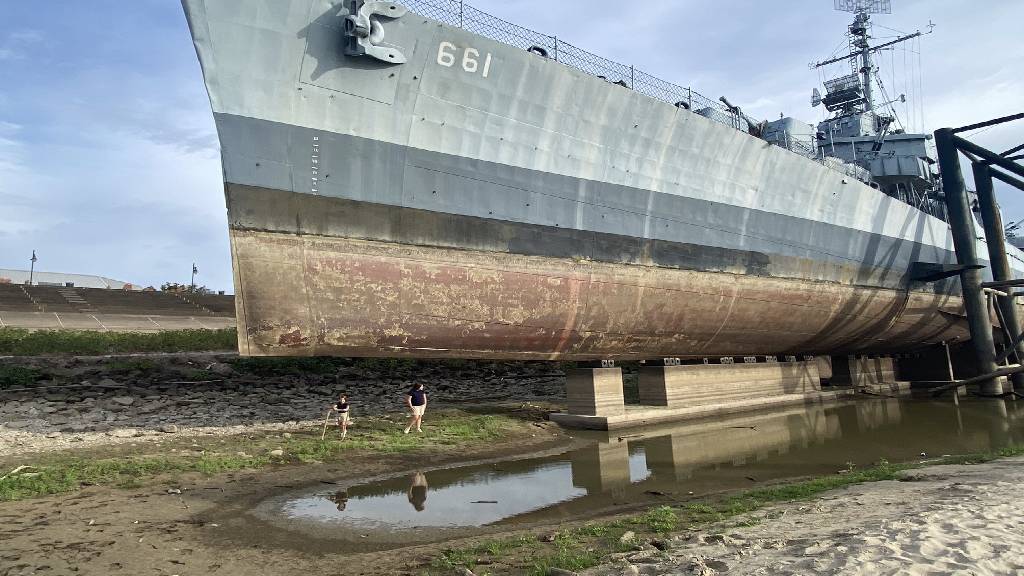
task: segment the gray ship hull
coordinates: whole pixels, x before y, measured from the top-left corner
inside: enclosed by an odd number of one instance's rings
[[[384,23],[385,42],[405,54],[403,65],[342,54],[344,6],[323,0],[261,1],[183,0],[211,99],[221,143],[233,258],[240,350],[244,354],[580,359],[889,351],[966,336],[955,280],[926,285],[908,281],[912,262],[954,263],[947,224],[828,168],[712,120],[516,48],[411,13]]]

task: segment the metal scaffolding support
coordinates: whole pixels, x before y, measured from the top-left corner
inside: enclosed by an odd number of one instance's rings
[[[981,394],[998,394],[1003,392],[998,378],[1010,375],[1016,387],[1024,388],[1024,369],[1020,366],[1024,358],[1024,338],[1014,299],[1018,294],[998,289],[1024,285],[1024,280],[1015,280],[1006,253],[1003,223],[994,192],[993,177],[1024,191],[1023,182],[993,167],[1024,177],[1024,168],[1006,156],[1018,150],[1013,149],[999,155],[955,135],[962,132],[1024,118],[1022,113],[955,129],[943,128],[934,132],[944,194],[958,262],[963,268],[960,274],[961,288],[975,355],[981,375],[934,390],[938,393],[952,386],[979,385]],[[960,164],[961,153],[971,160],[981,218],[985,232],[993,281],[983,283],[976,246],[974,222]],[[990,295],[995,301],[995,311],[1001,326],[1007,350],[997,352],[992,327],[992,320],[987,300]],[[997,365],[1012,355],[1016,360],[1016,364],[1001,367]]]
[[[983,163],[973,163],[972,168],[987,243],[992,277],[995,282],[1004,282],[1013,280],[1013,272],[1010,266],[1006,252],[1004,226],[995,196],[991,167]],[[1015,349],[1017,364],[1024,362],[1024,346],[1017,337],[1021,326],[1018,316],[1014,296],[1003,291],[998,295],[994,295],[996,308],[1002,327],[1007,339],[1006,346]],[[1024,373],[1016,373],[1011,376],[1015,388],[1024,388]]]

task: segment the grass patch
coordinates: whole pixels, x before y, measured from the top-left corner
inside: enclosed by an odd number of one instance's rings
[[[341,367],[351,364],[351,360],[344,358],[322,357],[242,357],[228,361],[236,371],[264,377],[270,377],[292,375],[325,375],[334,373]]]
[[[68,459],[62,462],[38,467],[26,474],[20,474],[0,480],[0,501],[18,500],[43,495],[74,491],[83,486],[94,485],[105,485],[123,487],[137,487],[142,485],[142,479],[156,475],[175,472],[200,472],[213,473],[257,467],[268,462],[268,458],[213,455],[193,459],[170,457],[147,457],[111,460]]]
[[[32,386],[42,377],[42,373],[38,370],[31,368],[21,366],[5,365],[0,365],[0,389],[28,387]]]
[[[676,528],[679,519],[674,509],[669,506],[663,506],[653,509],[635,519],[635,522],[645,527],[648,532],[659,534],[664,534],[672,532]]]
[[[575,547],[560,547],[555,553],[544,556],[534,560],[527,573],[533,576],[546,576],[552,568],[556,568],[571,571],[579,571],[599,565],[604,555],[594,549],[584,549],[576,545]]]
[[[199,455],[189,452],[168,455],[165,447],[160,447],[161,454],[152,456],[143,455],[112,459],[98,459],[62,455],[40,464],[26,474],[19,474],[0,480],[0,502],[73,491],[85,485],[137,487],[159,475],[190,472],[197,472],[209,475],[238,470],[259,468],[273,464],[289,464],[328,461],[355,453],[386,454],[430,449],[455,445],[465,446],[490,442],[519,430],[526,423],[507,417],[457,414],[451,415],[440,414],[426,424],[426,434],[403,434],[401,424],[381,419],[359,419],[359,426],[351,428],[347,440],[339,440],[334,429],[325,441],[320,441],[320,431],[295,432],[291,438],[280,437],[237,438]],[[269,457],[270,450],[281,448],[285,456]]]
[[[514,537],[488,540],[471,547],[460,549],[444,549],[431,563],[431,568],[440,573],[447,574],[460,567],[475,567],[479,562],[487,559],[500,558],[507,555],[538,549],[542,544],[532,535]]]
[[[47,330],[31,331],[19,328],[0,328],[0,355],[31,356],[56,354],[98,355],[124,353],[226,351],[237,349],[237,333],[234,328],[214,330],[179,330],[150,333],[127,332],[123,333],[76,330]]]
[[[683,503],[672,506],[660,506],[626,518],[561,530],[550,544],[539,544],[536,539],[529,539],[539,550],[532,549],[525,553],[515,547],[495,546],[496,553],[486,556],[488,563],[501,563],[520,567],[514,573],[525,572],[532,575],[545,575],[551,567],[573,571],[586,569],[608,561],[610,554],[632,550],[633,543],[619,541],[626,528],[635,531],[638,542],[655,538],[663,538],[684,526],[691,530],[717,523],[758,510],[772,504],[806,500],[835,489],[862,483],[898,479],[900,471],[938,464],[976,464],[1024,454],[1024,444],[978,454],[947,457],[930,462],[896,464],[883,460],[870,467],[839,474],[751,490],[710,500]],[[433,569],[449,569],[460,566],[473,570],[491,543],[485,542],[466,549],[448,549],[431,564]],[[742,518],[736,526],[759,524],[761,518]]]

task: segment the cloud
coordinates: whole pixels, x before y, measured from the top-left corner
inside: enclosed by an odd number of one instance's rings
[[[22,164],[22,145],[15,137],[21,126],[11,122],[0,120],[0,182],[3,182],[5,175],[9,177],[13,174],[23,169]]]
[[[167,280],[187,281],[193,259],[201,266],[205,285],[228,290],[232,284],[225,209],[216,135],[202,78],[178,7],[164,37],[154,32],[160,26],[135,27],[122,20],[140,12],[103,13],[111,22],[105,33],[122,38],[116,45],[107,45],[84,25],[53,35],[59,42],[39,44],[43,35],[26,29],[0,36],[0,46],[18,53],[0,61],[0,78],[14,77],[18,82],[0,82],[0,267],[22,267],[33,248],[39,253],[39,269],[100,274],[144,285],[158,285]],[[144,57],[123,48],[133,42],[148,46]],[[45,15],[59,31],[62,21],[55,14]]]
[[[56,145],[49,143],[21,147],[35,158],[7,173],[0,171],[0,200],[6,208],[0,215],[0,242],[5,248],[4,259],[38,250],[42,269],[73,272],[94,272],[136,283],[158,285],[165,280],[181,280],[180,269],[191,265],[192,258],[204,264],[204,282],[221,288],[231,286],[226,219],[218,162],[171,144],[157,144],[143,136],[129,137],[121,134],[102,141],[100,146]],[[69,158],[58,173],[50,173],[44,168],[51,157]]]
[[[15,43],[29,44],[42,41],[44,37],[41,32],[33,30],[22,30],[13,32],[8,35],[8,41]]]
[[[18,60],[25,59],[29,53],[29,47],[34,44],[41,42],[44,38],[41,32],[34,30],[17,30],[7,34],[0,46],[0,61],[7,60]]]

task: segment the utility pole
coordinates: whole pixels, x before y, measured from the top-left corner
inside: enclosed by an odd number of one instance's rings
[[[34,248],[32,254],[30,261],[30,273],[29,286],[33,285],[34,275],[34,266],[37,260],[37,258]]]
[[[192,268],[192,273],[190,287],[190,292],[195,292],[195,276],[198,272],[197,266],[194,262]]]

